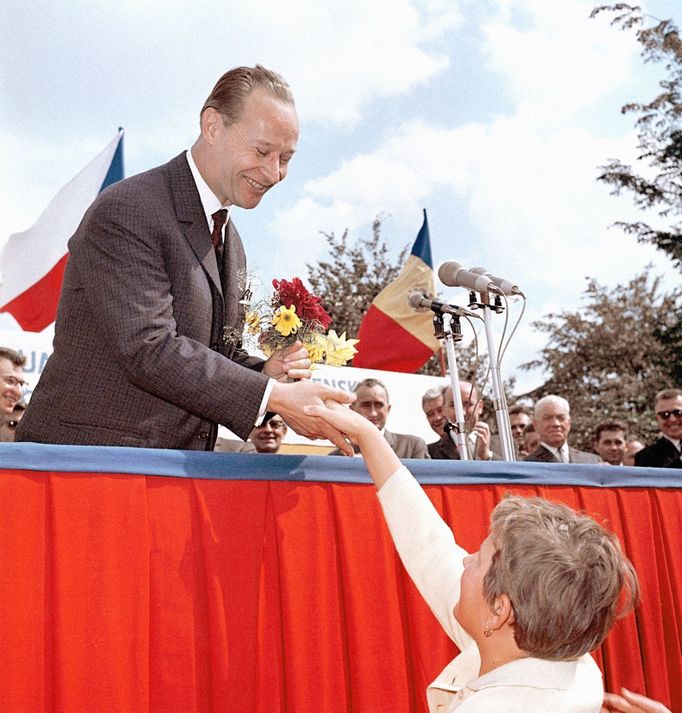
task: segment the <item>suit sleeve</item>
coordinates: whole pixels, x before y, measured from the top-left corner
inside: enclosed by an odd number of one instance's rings
[[[195,310],[197,320],[211,321],[199,294],[195,305],[188,299],[177,305],[176,286],[170,278],[164,241],[183,238],[178,228],[175,235],[169,229],[168,216],[141,201],[140,196],[119,191],[114,198],[107,200],[104,195],[70,244],[71,256],[89,307],[98,320],[101,337],[111,351],[111,356],[135,386],[201,417],[223,424],[243,438],[247,437],[257,417],[260,404],[268,378],[256,370],[245,368],[215,351],[198,339],[179,333],[174,312],[185,309],[184,319]],[[201,268],[198,263],[183,265],[187,281],[197,277],[196,270]]]
[[[460,591],[460,579],[463,569],[463,559],[468,553],[456,544],[453,533],[442,519],[421,487],[406,468],[402,466],[379,491],[378,495],[390,532],[399,555],[410,577],[448,635],[461,650],[473,640],[455,620],[453,610],[459,599]]]

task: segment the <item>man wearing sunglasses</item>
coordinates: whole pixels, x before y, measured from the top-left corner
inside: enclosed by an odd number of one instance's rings
[[[666,389],[656,394],[655,407],[655,413],[662,435],[653,443],[635,454],[635,465],[649,467],[682,468],[682,389]]]

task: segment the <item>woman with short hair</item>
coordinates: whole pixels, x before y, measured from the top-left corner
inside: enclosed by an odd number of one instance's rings
[[[565,506],[538,498],[507,497],[492,510],[490,533],[473,556],[457,545],[453,534],[409,471],[402,465],[376,427],[357,413],[328,401],[328,407],[305,407],[309,414],[323,418],[359,446],[375,485],[394,542],[408,573],[445,630],[461,651],[428,688],[427,697],[430,713],[599,713],[603,697],[603,685],[600,671],[589,653],[602,643],[620,611],[629,611],[637,601],[638,585],[634,569],[621,550],[617,538],[592,519]]]

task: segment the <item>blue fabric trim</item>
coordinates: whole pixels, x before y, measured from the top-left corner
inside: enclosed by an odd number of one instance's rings
[[[225,480],[258,480],[345,483],[371,483],[363,459],[328,456],[276,455],[147,449],[127,447],[68,446],[22,443],[0,443],[0,477],[3,469],[41,472],[123,474]],[[497,484],[590,486],[594,487],[681,488],[680,470],[672,469],[615,467],[606,465],[559,464],[527,462],[505,462],[404,460],[404,462],[420,483],[427,485],[458,484]]]
[[[433,270],[433,265],[430,242],[430,236],[426,212],[425,208],[423,211],[423,223],[411,251],[411,255],[419,258]]]

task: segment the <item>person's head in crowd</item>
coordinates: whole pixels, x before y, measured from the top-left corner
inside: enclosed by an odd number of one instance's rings
[[[512,436],[517,453],[524,451],[523,435],[525,427],[530,424],[532,419],[530,410],[526,407],[520,404],[515,404],[510,407],[508,412]]]
[[[354,390],[356,397],[356,401],[351,404],[350,408],[362,415],[376,426],[380,430],[384,429],[389,414],[391,409],[388,393],[386,388],[382,382],[376,379],[368,378],[358,383]]]
[[[454,613],[460,624],[479,641],[489,641],[490,646],[510,633],[517,648],[529,656],[554,661],[569,661],[595,649],[602,643],[618,615],[631,610],[637,602],[640,589],[634,568],[622,551],[617,537],[590,517],[578,513],[565,505],[538,498],[510,496],[501,501],[492,512],[489,534],[480,547],[475,564],[466,562],[461,581],[461,596]]]
[[[287,432],[287,426],[281,416],[275,414],[260,426],[254,427],[250,434],[249,439],[254,445],[258,453],[277,453]]]
[[[527,453],[531,453],[536,450],[540,443],[540,437],[536,430],[533,421],[524,428],[523,439],[524,448]]]
[[[285,80],[278,74],[259,65],[253,67],[238,67],[227,72],[218,81],[201,109],[200,118],[201,134],[192,148],[193,155],[205,181],[224,206],[230,204],[247,209],[256,207],[265,193],[286,177],[289,162],[295,152],[299,133],[299,124],[291,91]]]
[[[548,395],[538,400],[535,405],[533,421],[541,442],[556,448],[561,448],[566,441],[571,427],[570,407],[568,401],[562,397],[555,395]]]
[[[484,406],[483,401],[479,399],[477,388],[469,382],[463,381],[459,381],[459,388],[465,420],[466,429],[471,431],[474,425],[480,418]],[[454,423],[456,422],[456,415],[453,394],[451,386],[447,386],[444,393],[444,408],[447,419]]]
[[[26,408],[26,404],[23,399],[15,404],[14,408],[10,414],[0,414],[0,442],[10,442],[15,440],[15,434],[16,428],[23,415]]]
[[[635,466],[635,454],[644,449],[645,445],[644,443],[635,437],[631,437],[626,441],[623,461],[623,465],[630,466]]]
[[[594,450],[602,459],[606,463],[613,465],[622,465],[624,461],[626,446],[626,427],[622,422],[613,420],[607,420],[598,424],[594,432],[593,445]]]
[[[446,422],[446,418],[444,408],[444,386],[431,388],[425,392],[422,398],[422,407],[428,422],[433,431],[441,438],[444,434],[444,426]]]
[[[656,396],[655,403],[655,415],[660,429],[664,436],[675,441],[682,439],[682,389],[671,388],[660,391]]]
[[[25,384],[23,368],[26,362],[26,357],[14,350],[6,347],[0,347],[0,414],[10,415],[16,405],[22,398]]]

